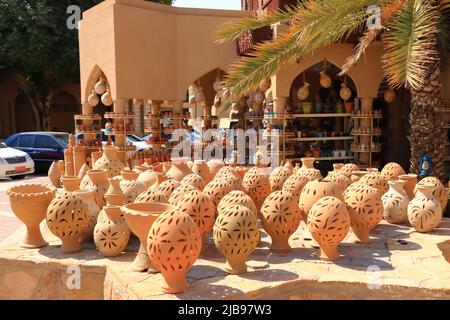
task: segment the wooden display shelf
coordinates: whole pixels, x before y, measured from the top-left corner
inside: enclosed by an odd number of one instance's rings
[[[270,155],[273,153],[273,154],[282,155],[288,156],[293,155],[295,155],[295,151],[284,151],[274,152],[268,151],[267,154]]]
[[[350,140],[354,140],[354,137],[352,136],[339,136],[337,137],[316,137],[296,138],[289,138],[286,140],[291,141],[305,142],[324,141],[335,141]]]
[[[320,160],[324,161],[337,160],[350,160],[354,159],[354,156],[346,156],[342,157],[320,157],[316,158],[315,157],[316,161],[320,161]],[[291,158],[288,160],[300,160],[303,158]]]
[[[383,134],[380,132],[376,132],[378,133],[373,132],[371,133],[352,133],[353,136],[380,136]]]
[[[100,115],[96,114],[92,115],[75,115],[74,118],[76,120],[95,120],[99,121],[103,118]]]
[[[253,121],[254,120],[261,120],[263,119],[262,116],[244,116],[244,119],[247,120]]]
[[[286,115],[285,117],[286,119],[305,118],[319,118],[338,117],[351,117],[352,115],[352,113],[311,113],[309,114],[298,114]]]
[[[380,114],[374,114],[370,115],[362,114],[352,114],[351,118],[352,117],[354,119],[382,119],[382,115]]]
[[[366,150],[354,149],[349,150],[356,153],[377,153],[381,152],[381,149],[371,149],[373,150],[364,149]]]
[[[104,118],[107,119],[133,119],[137,116],[134,114],[105,114]]]

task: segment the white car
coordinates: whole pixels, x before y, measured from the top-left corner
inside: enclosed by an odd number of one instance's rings
[[[35,169],[35,164],[31,157],[26,153],[22,151],[12,148],[7,147],[4,143],[0,143],[0,178],[5,178],[10,177],[13,179],[20,179],[25,177],[26,175],[34,173]]]

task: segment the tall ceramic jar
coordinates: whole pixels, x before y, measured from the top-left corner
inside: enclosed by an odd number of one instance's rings
[[[423,179],[417,184],[431,184],[435,187],[433,191],[433,197],[437,199],[440,203],[442,210],[446,208],[449,196],[447,191],[444,186],[437,178],[433,177],[427,177]]]
[[[103,155],[97,160],[93,166],[93,169],[98,170],[104,169],[107,171],[108,177],[112,178],[113,177],[119,175],[124,167],[123,162],[119,159],[118,154],[118,150],[116,147],[109,145],[103,145]]]
[[[381,196],[385,194],[388,190],[389,189],[388,180],[385,179],[380,173],[376,172],[370,172],[362,177],[358,180],[359,182],[370,186],[377,189],[380,195]]]
[[[130,236],[130,231],[122,215],[121,208],[120,206],[110,206],[108,205],[103,207],[102,214],[101,213],[102,219],[99,219],[94,231],[94,241],[97,248],[105,257],[112,257],[120,255],[127,246]]]
[[[99,214],[101,210],[98,206],[95,200],[95,195],[93,190],[79,190],[74,192],[75,195],[79,197],[86,206],[88,210],[88,226],[81,238],[82,242],[90,241],[92,239],[95,226],[97,223],[97,219]]]
[[[331,260],[331,261],[339,259],[340,255],[338,251],[338,245],[346,236],[350,228],[351,223],[349,213],[344,202],[334,197],[323,197],[316,202],[312,207],[309,213],[307,226],[310,233],[314,239],[319,245],[321,249],[321,253],[320,258],[323,260]]]
[[[381,175],[387,180],[397,180],[400,175],[404,175],[405,173],[404,169],[397,163],[393,162],[390,162],[384,166],[381,172]]]
[[[160,215],[153,224],[149,232],[147,240],[147,248],[151,262],[161,271],[165,282],[163,289],[166,293],[179,293],[187,290],[188,286],[186,279],[186,273],[198,258],[201,248],[201,235],[195,222],[189,215],[178,210],[169,210]]]
[[[258,216],[258,212],[255,204],[251,197],[246,194],[245,192],[238,190],[233,190],[222,198],[217,207],[217,212],[219,216],[227,207],[228,207],[236,205],[241,205],[246,207],[252,211],[257,218]]]
[[[405,181],[405,183],[403,187],[405,191],[409,198],[410,199],[414,198],[414,190],[416,185],[418,181],[418,177],[417,174],[406,174],[404,175],[400,175],[398,178],[404,181]]]
[[[89,178],[92,182],[92,185],[91,190],[94,190],[96,202],[101,210],[106,203],[104,197],[109,187],[108,172],[106,169],[92,169],[94,170],[89,170],[87,174]]]
[[[409,202],[409,198],[403,188],[405,182],[402,180],[392,180],[388,182],[389,186],[389,190],[382,196],[382,200],[384,209],[384,218],[387,222],[392,223],[404,223],[407,219],[407,210]]]
[[[271,246],[270,247],[273,251],[281,253],[286,253],[290,251],[289,238],[297,229],[300,223],[301,217],[297,204],[293,196],[289,192],[283,191],[274,191],[265,200],[261,209],[261,222],[264,229],[270,236],[272,240]]]
[[[288,192],[293,196],[296,203],[298,203],[299,198],[302,191],[305,185],[311,180],[307,177],[303,175],[296,173],[294,173],[286,180],[283,186],[282,190]]]
[[[207,183],[213,179],[213,177],[205,160],[195,160],[191,169],[193,173],[198,175],[202,177],[206,183]]]
[[[347,190],[345,194],[345,202],[350,215],[352,229],[355,235],[357,236],[361,243],[369,243],[370,241],[369,232],[380,222],[383,217],[383,203],[377,189],[363,184],[357,184],[352,188]]]
[[[277,191],[282,189],[285,181],[289,178],[290,174],[290,173],[289,169],[288,169],[283,166],[281,166],[273,170],[269,178],[270,183],[271,187],[271,192]]]
[[[264,174],[260,169],[255,167],[251,169],[246,173],[242,182],[243,191],[247,193],[251,197],[257,207],[258,213],[265,199],[270,193],[270,182],[268,177],[264,175]]]
[[[236,204],[235,206],[227,207],[217,218],[213,228],[213,235],[215,244],[218,249],[225,257],[227,261],[225,269],[229,274],[239,274],[247,272],[247,267],[245,262],[247,258],[254,250],[259,242],[260,236],[256,216],[247,208]]]
[[[131,170],[123,170],[121,174],[123,179],[120,182],[120,188],[122,189],[124,196],[124,202],[125,204],[134,202],[137,196],[143,192],[147,189],[146,185],[141,182],[137,180],[139,173]]]
[[[442,208],[438,200],[432,195],[436,188],[432,183],[419,183],[416,187],[416,193],[414,198],[410,202],[407,210],[408,220],[414,229],[419,232],[429,232],[437,228],[442,218]]]
[[[179,182],[187,175],[193,173],[191,169],[187,166],[188,159],[186,158],[172,158],[172,165],[170,169],[166,172],[166,176],[170,179],[173,179],[178,181]]]

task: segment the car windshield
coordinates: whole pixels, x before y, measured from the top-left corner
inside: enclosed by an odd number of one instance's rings
[[[134,142],[138,142],[143,141],[142,139],[135,135],[127,135],[127,138],[132,141]]]
[[[69,134],[66,134],[63,133],[59,134],[52,134],[52,136],[60,142],[63,147],[66,147],[68,145],[69,141]]]
[[[0,144],[0,149],[3,148],[7,148],[7,147],[3,142],[1,143]]]

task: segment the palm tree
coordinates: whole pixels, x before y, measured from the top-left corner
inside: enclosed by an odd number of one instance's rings
[[[378,38],[382,39],[384,50],[382,62],[386,78],[390,86],[396,88],[404,86],[410,90],[411,94],[410,132],[408,138],[411,144],[410,172],[418,173],[418,164],[422,155],[431,154],[433,158],[433,174],[442,179],[444,175],[444,159],[447,138],[446,133],[440,124],[439,110],[443,104],[440,92],[440,72],[449,56],[450,32],[450,0],[309,0],[298,2],[296,6],[274,11],[262,17],[248,17],[223,25],[216,33],[217,42],[224,42],[238,38],[246,32],[277,23],[290,23],[287,32],[274,39],[255,46],[252,57],[242,57],[232,65],[226,83],[229,94],[235,96],[257,89],[260,82],[275,74],[286,64],[295,62],[299,58],[311,54],[318,48],[345,41],[352,35],[362,34],[352,56],[348,57],[342,71],[342,75],[355,65],[364,54],[369,45]],[[372,14],[366,9],[375,4],[380,10],[381,24],[371,28],[367,28],[367,22]]]

